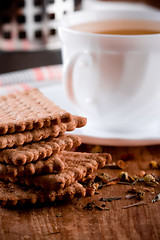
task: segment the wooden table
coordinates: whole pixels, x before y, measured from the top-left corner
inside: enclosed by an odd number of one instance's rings
[[[24,239],[26,240],[33,239],[42,240],[49,239],[62,240],[66,239],[83,240],[101,240],[105,239],[110,240],[139,240],[156,240],[160,239],[160,221],[159,217],[160,211],[160,202],[152,203],[150,202],[160,191],[158,185],[155,190],[155,194],[148,192],[145,193],[144,201],[146,205],[124,209],[123,207],[136,202],[136,199],[125,199],[126,193],[131,186],[127,185],[121,185],[117,184],[110,186],[104,187],[98,191],[99,194],[81,199],[75,199],[71,202],[67,203],[62,203],[57,205],[41,206],[40,207],[11,209],[0,208],[0,240],[20,240]],[[104,151],[111,153],[114,161],[120,159],[123,154],[130,153],[134,154],[135,159],[127,162],[127,170],[130,175],[135,174],[141,170],[154,173],[158,175],[160,170],[150,170],[148,164],[151,159],[160,160],[160,146],[148,146],[146,147],[105,147]],[[101,206],[103,202],[99,201],[101,197],[122,197],[122,199],[105,203],[109,211],[101,211],[94,207],[94,204],[92,210],[83,209],[87,203],[93,202],[97,205]],[[100,170],[109,173],[113,178],[122,170],[110,169]]]

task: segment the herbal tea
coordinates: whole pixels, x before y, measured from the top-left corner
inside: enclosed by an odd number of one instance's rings
[[[93,22],[85,23],[73,26],[72,29],[77,30],[82,32],[86,32],[100,34],[105,34],[110,35],[108,34],[115,35],[141,35],[156,34],[160,34],[160,23],[156,22],[147,21],[129,20],[121,20],[117,21],[113,20],[115,21],[109,21]]]
[[[159,31],[148,30],[138,29],[124,29],[126,30],[121,29],[119,30],[112,30],[108,31],[110,30],[107,31],[95,32],[97,34],[104,34],[119,35],[141,35],[152,34],[156,34],[160,33]]]

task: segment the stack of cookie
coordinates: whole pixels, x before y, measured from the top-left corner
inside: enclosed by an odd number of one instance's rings
[[[81,153],[69,151],[81,144],[81,139],[73,135],[67,135],[65,131],[72,131],[76,128],[85,126],[86,122],[85,118],[79,116],[75,116],[69,113],[57,106],[36,89],[6,96],[0,98],[0,180],[0,204],[3,206],[14,206],[18,204],[32,203],[30,204],[55,201],[56,199],[61,200],[66,197],[71,198],[75,196],[80,197],[85,196],[86,192],[83,186],[78,182],[95,171],[95,170],[104,166],[107,162],[111,160],[111,156],[106,153],[101,154]]]

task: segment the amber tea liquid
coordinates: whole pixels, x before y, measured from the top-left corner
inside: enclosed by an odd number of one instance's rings
[[[98,34],[117,35],[141,35],[156,34],[160,34],[160,23],[156,22],[135,20],[109,20],[111,21],[106,21],[90,22],[77,25],[76,25],[71,28],[82,32],[94,33]]]

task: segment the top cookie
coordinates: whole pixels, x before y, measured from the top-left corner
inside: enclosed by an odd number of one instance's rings
[[[12,94],[0,97],[0,135],[8,134],[16,132],[22,132],[26,130],[39,129],[43,127],[48,127],[52,125],[58,125],[62,123],[66,123],[71,121],[72,115],[66,111],[57,106],[51,101],[44,96],[37,88],[30,90],[14,94]]]

